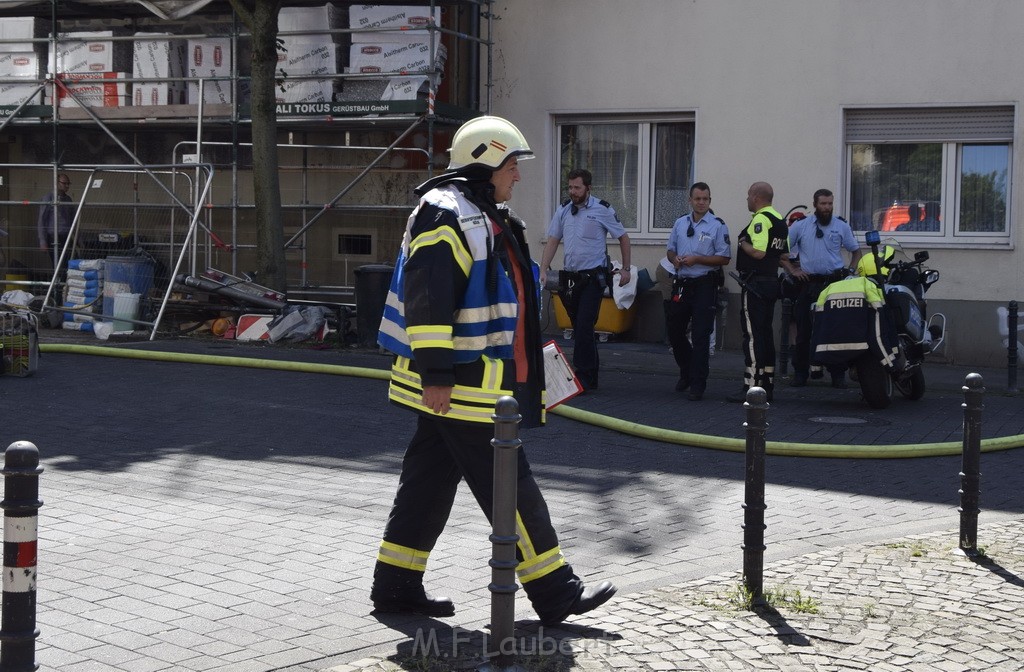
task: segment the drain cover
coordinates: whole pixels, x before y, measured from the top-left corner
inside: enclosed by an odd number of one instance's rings
[[[808,419],[812,422],[826,424],[850,425],[859,424],[865,424],[869,421],[865,418],[841,416],[813,416]]]

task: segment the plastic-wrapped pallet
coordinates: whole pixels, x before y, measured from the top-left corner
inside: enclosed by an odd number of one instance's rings
[[[104,259],[73,259],[68,261],[68,266],[64,307],[70,309],[64,313],[64,329],[91,330],[91,323],[103,313],[102,308],[104,285]],[[80,326],[88,323],[88,327]]]
[[[412,100],[426,96],[430,87],[438,88],[445,68],[447,53],[439,32],[426,29],[429,25],[442,26],[442,7],[434,7],[433,17],[430,6],[424,5],[382,5],[362,4],[349,6],[349,27],[357,30],[351,33],[351,40],[345,72],[364,75],[380,73],[380,78],[345,79],[341,90],[335,97],[337,101]]]

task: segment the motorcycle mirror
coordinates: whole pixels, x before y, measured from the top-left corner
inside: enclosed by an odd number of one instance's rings
[[[915,262],[923,262],[929,260],[929,254],[927,250],[922,250],[915,253],[914,258]]]
[[[876,230],[870,230],[865,233],[865,241],[867,245],[871,246],[880,244],[881,240],[880,237],[880,233]]]

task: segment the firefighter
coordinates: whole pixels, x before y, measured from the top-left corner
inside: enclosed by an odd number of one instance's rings
[[[427,595],[422,584],[430,553],[449,516],[460,480],[465,479],[479,505],[490,519],[493,485],[493,414],[496,400],[508,394],[517,398],[523,427],[538,426],[544,422],[542,349],[538,281],[539,267],[529,258],[524,225],[505,205],[520,178],[518,162],[533,156],[525,138],[513,124],[498,117],[484,115],[466,123],[454,134],[448,171],[416,188],[420,202],[409,219],[380,328],[379,344],[394,354],[389,400],[416,413],[416,430],[405,454],[398,490],[377,555],[371,597],[376,612],[450,616],[455,609],[451,599]],[[518,451],[517,522],[517,576],[543,624],[554,624],[594,609],[612,597],[616,588],[606,581],[587,589],[563,556],[544,501],[524,452]]]
[[[740,393],[728,396],[728,402],[744,402],[747,390],[752,386],[759,386],[766,390],[768,401],[773,400],[776,353],[772,326],[775,306],[779,293],[778,269],[780,265],[791,274],[795,271],[788,258],[788,230],[784,219],[772,206],[774,191],[768,182],[754,182],[747,191],[747,208],[754,215],[738,237],[736,267],[741,280],[741,320],[745,366],[743,389]]]

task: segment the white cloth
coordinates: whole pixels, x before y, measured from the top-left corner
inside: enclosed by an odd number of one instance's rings
[[[621,310],[629,309],[632,305],[636,295],[637,275],[637,268],[634,264],[629,267],[630,280],[624,286],[620,286],[617,278],[613,277],[611,282],[612,288],[612,297],[617,307]],[[622,267],[620,261],[612,260],[612,266],[614,271],[619,271]]]

